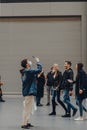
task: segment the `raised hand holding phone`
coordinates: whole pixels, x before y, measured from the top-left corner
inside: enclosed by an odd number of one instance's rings
[[[39,62],[40,61],[38,57],[34,56],[31,57],[35,58],[36,62]]]

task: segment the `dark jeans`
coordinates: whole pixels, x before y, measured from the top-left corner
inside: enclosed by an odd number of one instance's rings
[[[83,116],[83,109],[86,113],[87,111],[87,109],[83,106],[82,102],[84,101],[80,99],[77,98],[79,97],[76,97],[76,105],[78,105],[79,106],[80,116]]]
[[[68,90],[64,90],[64,94],[63,98],[65,103],[67,104],[67,109],[69,114],[70,113],[71,115],[71,107],[74,111],[75,110],[77,109],[71,104],[70,100],[69,91]]]
[[[65,113],[67,113],[67,109],[63,102],[60,100],[60,90],[52,90],[52,105],[53,113],[56,113],[56,104],[55,100],[57,97],[57,102],[62,106],[65,111]]]
[[[37,105],[39,105],[41,100],[41,97],[37,96],[36,97],[36,101]]]
[[[0,86],[0,97],[2,97],[2,90]]]

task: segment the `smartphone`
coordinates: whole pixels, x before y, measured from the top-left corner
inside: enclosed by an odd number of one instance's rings
[[[34,58],[35,58],[35,56],[31,56]]]

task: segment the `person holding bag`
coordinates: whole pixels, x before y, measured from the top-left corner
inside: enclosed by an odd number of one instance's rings
[[[39,58],[35,57],[35,59],[37,63],[37,69],[33,69],[31,68],[32,62],[27,59],[25,59],[21,61],[21,66],[24,67],[20,70],[22,82],[22,93],[24,97],[25,101],[24,99],[23,105],[24,103],[23,118],[23,122],[21,128],[28,129],[33,126],[30,124],[30,116],[33,111],[35,108],[34,100],[34,96],[36,96],[37,89],[35,88],[37,88],[37,84],[36,80],[37,74],[41,72],[42,71],[42,67],[39,61]]]

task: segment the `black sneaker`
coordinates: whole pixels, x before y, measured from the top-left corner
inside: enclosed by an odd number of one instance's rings
[[[5,102],[5,100],[1,99],[0,98],[0,102]]]
[[[35,127],[30,123],[26,124],[30,127]]]
[[[74,111],[73,109],[73,113],[72,116],[75,116],[77,112],[77,109],[75,109]]]
[[[48,114],[51,116],[52,115],[56,115],[56,112],[52,112]]]
[[[59,104],[55,102],[55,105],[57,105]]]
[[[64,114],[66,115],[62,115],[62,117],[71,117],[71,115],[69,114]]]
[[[21,125],[21,128],[25,129],[29,129],[31,128],[27,125],[23,125],[22,127]]]
[[[44,106],[41,104],[37,104],[37,106]]]

